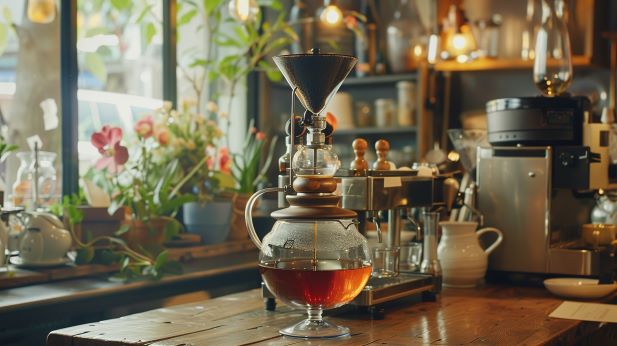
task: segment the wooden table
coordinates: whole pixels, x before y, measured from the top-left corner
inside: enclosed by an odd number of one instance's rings
[[[298,339],[280,336],[278,330],[303,318],[303,312],[280,306],[275,312],[265,312],[259,290],[252,290],[207,301],[151,311],[110,320],[67,328],[52,332],[47,339],[47,346],[66,345],[109,345],[126,344],[149,345],[316,345],[355,345],[378,344],[400,345],[419,344],[462,344],[471,343],[516,345],[521,344],[571,344],[595,332],[616,326],[590,322],[584,322],[549,318],[548,314],[560,304],[561,300],[551,296],[543,288],[489,286],[476,289],[445,289],[438,302],[398,302],[388,307],[384,320],[370,320],[366,314],[349,312],[328,318],[337,323],[350,327],[353,335],[344,339],[321,340],[317,343]]]

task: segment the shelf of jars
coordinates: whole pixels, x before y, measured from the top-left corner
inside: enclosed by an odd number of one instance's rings
[[[408,134],[412,134],[416,132],[416,127],[412,126],[399,126],[395,127],[361,127],[355,128],[337,129],[335,134],[339,136],[351,136],[358,135],[356,136],[364,135],[368,136],[373,135],[387,135]]]
[[[441,61],[436,63],[433,68],[435,71],[446,72],[468,72],[481,71],[502,70],[533,69],[534,60],[510,59],[494,59],[484,58],[465,63],[461,63],[453,60],[451,61]],[[579,66],[587,66],[591,65],[591,57],[587,56],[572,56],[572,65],[576,67]]]

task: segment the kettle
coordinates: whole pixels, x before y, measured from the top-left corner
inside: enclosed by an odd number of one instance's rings
[[[20,243],[20,256],[24,264],[39,264],[52,263],[63,261],[72,243],[71,233],[65,229],[63,224],[57,217],[52,214],[44,212],[30,212],[25,214],[26,225],[25,232]]]

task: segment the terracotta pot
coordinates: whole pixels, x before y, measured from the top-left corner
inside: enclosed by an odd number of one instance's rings
[[[126,220],[122,221],[122,226],[127,225],[131,228],[127,232],[122,235],[122,237],[128,244],[132,248],[140,246],[163,245],[166,240],[165,233],[165,228],[169,220],[165,218],[156,218],[151,220],[146,224],[139,220]]]
[[[249,194],[239,193],[233,195],[232,202],[232,213],[230,227],[229,240],[243,240],[248,239],[249,236],[245,221],[245,209],[247,202],[251,195]]]

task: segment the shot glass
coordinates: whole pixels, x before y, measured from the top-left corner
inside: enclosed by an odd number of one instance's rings
[[[401,244],[400,249],[400,263],[399,267],[401,272],[414,272],[418,270],[420,266],[422,257],[422,252],[423,244],[421,243],[410,242],[405,244]]]
[[[388,248],[386,247],[379,247],[377,248],[373,248],[372,259],[373,259],[372,268],[372,276],[380,278],[391,277],[396,277],[399,273],[399,247]]]

